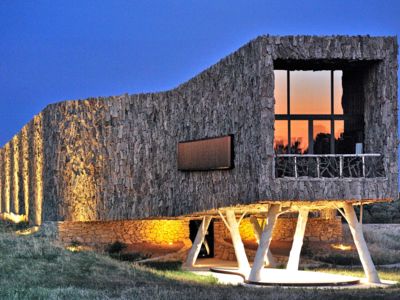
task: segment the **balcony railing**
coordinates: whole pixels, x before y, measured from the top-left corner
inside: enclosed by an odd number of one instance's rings
[[[328,154],[324,155],[306,154],[302,155],[298,154],[277,154],[275,157],[275,175],[277,178],[288,177],[292,177],[297,178],[301,177],[322,178],[368,178],[385,177],[385,173],[381,154]]]

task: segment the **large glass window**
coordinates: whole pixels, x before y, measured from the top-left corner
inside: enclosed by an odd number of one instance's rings
[[[283,153],[287,152],[288,140],[288,121],[286,120],[276,120],[275,123],[275,129],[274,144],[274,148],[277,152],[282,153]]]
[[[277,153],[307,154],[319,154],[342,153],[341,139],[343,139],[344,129],[344,118],[342,103],[342,71],[297,71],[275,70],[275,115],[276,119],[275,124],[275,139],[274,148]]]
[[[331,110],[330,91],[330,71],[290,71],[290,94],[291,98],[290,109],[290,114],[330,114]]]
[[[308,130],[307,121],[303,121],[293,120],[291,122],[290,120],[291,128],[291,149],[292,153],[297,154],[303,154],[308,152],[309,143],[308,138]]]
[[[331,141],[330,137],[331,131],[331,123],[328,119],[328,121],[324,120],[314,120],[312,126],[313,124],[313,138],[312,143],[313,151],[309,151],[309,153],[321,154],[325,154],[330,153],[330,145]]]
[[[287,109],[287,71],[280,70],[276,70],[275,73],[275,105],[275,114],[285,114],[288,112]]]

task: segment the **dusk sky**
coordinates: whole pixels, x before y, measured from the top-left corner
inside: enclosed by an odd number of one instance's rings
[[[348,0],[326,1],[167,1],[72,1],[31,1],[1,0],[0,5],[0,144],[7,142],[25,124],[48,104],[65,100],[130,93],[161,91],[172,88],[189,79],[257,36],[264,34],[280,35],[297,34],[314,34],[318,35],[345,34],[400,35],[400,1],[352,1]]]

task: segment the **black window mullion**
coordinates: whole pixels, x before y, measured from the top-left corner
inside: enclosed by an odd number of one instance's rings
[[[335,130],[334,121],[334,72],[335,71],[331,70],[331,123],[331,129],[330,146],[330,150],[331,154],[334,154],[335,152],[335,138],[334,134]]]
[[[288,69],[287,74],[287,111],[288,129],[288,152],[290,155],[291,151],[291,121],[290,102],[290,72]]]
[[[312,154],[314,153],[314,149],[313,130],[313,121],[311,118],[308,122],[308,143],[309,147],[308,150],[308,154]]]

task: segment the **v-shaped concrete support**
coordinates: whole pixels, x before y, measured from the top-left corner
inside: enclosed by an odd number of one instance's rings
[[[256,254],[251,272],[250,271],[249,281],[257,282],[261,280],[261,273],[264,266],[265,257],[268,250],[271,242],[273,229],[280,210],[280,204],[272,204],[269,209],[267,217],[267,222],[262,233],[259,245]]]
[[[234,210],[226,210],[226,221],[230,232],[233,245],[238,264],[238,268],[241,273],[247,277],[250,269],[250,266],[240,234],[239,229],[239,223],[237,222]]]
[[[357,217],[355,213],[354,208],[350,203],[345,203],[344,208],[345,216],[350,228],[351,233],[361,261],[363,268],[367,278],[368,282],[373,283],[380,283],[380,280],[378,274],[374,265],[364,237],[361,224],[358,222]]]
[[[300,209],[299,211],[297,223],[295,232],[287,266],[287,270],[296,271],[298,270],[300,259],[301,251],[303,243],[306,226],[308,218],[309,210],[307,209]]]
[[[258,244],[260,243],[260,241],[262,233],[262,229],[256,217],[255,216],[251,216],[250,219],[250,221],[252,225],[254,233],[256,239]],[[276,267],[277,264],[275,259],[272,254],[270,249],[268,249],[265,258],[265,262],[268,267]]]

